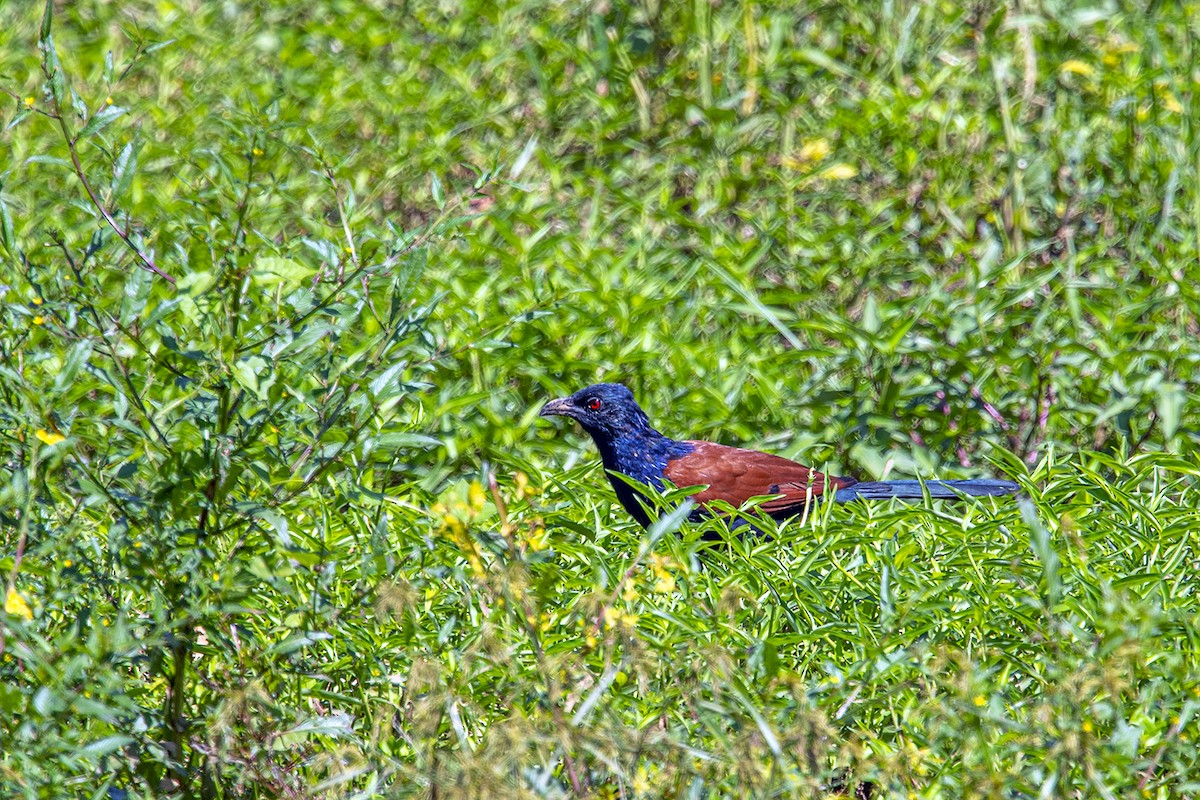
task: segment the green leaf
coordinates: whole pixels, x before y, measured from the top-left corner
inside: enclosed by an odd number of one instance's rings
[[[11,717],[20,713],[23,709],[25,696],[17,686],[7,682],[0,682],[0,710]]]
[[[91,339],[85,339],[72,346],[65,361],[55,376],[53,390],[54,394],[60,394],[67,390],[74,380],[79,371],[87,362],[92,353],[93,345]]]
[[[241,385],[255,395],[260,397],[269,384],[270,374],[267,360],[259,356],[250,356],[237,361],[233,367],[232,374],[237,383]],[[268,379],[268,383],[263,383],[263,379]]]
[[[1049,603],[1052,607],[1059,599],[1062,586],[1060,574],[1061,560],[1053,546],[1051,533],[1038,516],[1036,508],[1028,498],[1020,498],[1018,504],[1021,516],[1031,533],[1030,543],[1031,549],[1041,563]]]
[[[100,756],[109,754],[121,749],[135,740],[132,737],[118,734],[108,736],[90,743],[83,748],[82,752],[90,756]]]
[[[1174,383],[1162,383],[1157,388],[1156,412],[1163,426],[1163,438],[1170,441],[1179,431],[1182,415],[1186,400],[1186,389],[1182,384]]]
[[[113,180],[111,186],[111,196],[114,201],[123,196],[131,183],[136,173],[138,164],[138,154],[141,148],[141,140],[139,135],[135,134],[134,138],[124,146],[114,161],[113,168]]]
[[[51,690],[49,686],[43,686],[34,693],[32,704],[37,713],[43,716],[47,716],[63,706],[62,702],[58,698]]]
[[[426,435],[410,432],[391,432],[381,434],[371,438],[369,441],[371,449],[383,451],[389,453],[402,448],[427,449],[439,448],[443,446],[442,440]]]
[[[269,523],[274,531],[281,546],[287,549],[292,548],[292,541],[287,520],[284,516],[268,509],[262,509],[255,514]]]
[[[40,41],[46,41],[50,36],[53,18],[53,8],[54,0],[46,0],[40,27]]]
[[[276,256],[268,256],[257,259],[252,274],[255,283],[264,286],[272,286],[281,285],[286,291],[295,288],[308,279],[315,273],[315,269],[292,259]]]
[[[91,117],[77,135],[78,139],[86,138],[101,131],[128,111],[124,107],[106,105]]]
[[[15,236],[12,218],[2,194],[0,194],[0,243],[8,253],[13,254],[15,246]]]
[[[379,400],[389,399],[403,392],[399,384],[399,378],[410,365],[404,361],[397,361],[369,383],[369,391]]]
[[[313,631],[315,632],[293,634],[268,649],[269,653],[276,655],[288,655],[318,642],[330,640],[331,636],[327,633]]]
[[[32,115],[32,110],[28,108],[20,108],[14,116],[12,120],[6,125],[5,130],[8,130],[14,128],[19,124]]]
[[[510,180],[517,180],[532,159],[536,152],[539,138],[535,135],[528,140],[518,157],[514,162],[510,171]]]
[[[45,164],[59,167],[68,168],[72,166],[70,161],[59,157],[40,154],[28,157],[25,162],[26,164],[33,163]]]
[[[436,173],[431,173],[431,191],[433,199],[439,210],[444,210],[445,206],[445,199],[442,184]]]
[[[780,666],[780,660],[778,650],[775,644],[769,641],[762,642],[762,655],[764,671],[768,680],[772,679],[778,675]]]
[[[58,57],[53,36],[48,34],[48,21],[44,19],[44,25],[46,32],[39,43],[39,47],[43,53],[43,71],[47,75],[50,88],[50,92],[60,113],[65,113],[65,103],[67,92],[66,78]]]
[[[861,314],[861,323],[863,330],[870,334],[874,335],[879,332],[881,325],[880,314],[878,304],[874,295],[868,295],[865,301]]]

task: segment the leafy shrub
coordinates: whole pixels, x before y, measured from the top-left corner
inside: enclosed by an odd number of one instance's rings
[[[1196,791],[1197,518],[1196,261],[1195,20],[1175,6],[1133,16],[1036,3],[1023,8],[850,4],[803,10],[786,4],[411,4],[403,16],[382,4],[95,3],[0,7],[2,85],[11,96],[0,198],[3,474],[0,501],[6,604],[0,622],[0,789],[22,797],[527,796],[863,796],[1185,796]],[[540,401],[603,377],[628,381],[665,432],[761,446],[845,473],[947,475],[1002,471],[1022,481],[1023,499],[956,506],[823,506],[762,538],[731,537],[721,521],[638,530],[618,511],[583,439],[533,430]]]

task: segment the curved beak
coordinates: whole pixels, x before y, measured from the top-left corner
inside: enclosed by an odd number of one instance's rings
[[[569,401],[569,398],[557,398],[546,403],[540,411],[539,416],[545,417],[554,416],[561,416],[574,417],[573,408]]]

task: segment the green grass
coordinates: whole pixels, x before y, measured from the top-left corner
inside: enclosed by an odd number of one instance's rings
[[[0,5],[0,260],[0,576],[0,795],[7,797],[823,797],[870,781],[878,798],[1185,797],[1200,793],[1196,713],[1200,706],[1198,298],[1200,13],[1193,5],[869,3],[499,4],[88,2]],[[628,383],[664,433],[757,447],[861,478],[1006,475],[1022,483],[1022,498],[936,505],[824,506],[762,538],[730,537],[720,521],[639,529],[618,506],[585,436],[536,417],[542,401],[604,378]]]

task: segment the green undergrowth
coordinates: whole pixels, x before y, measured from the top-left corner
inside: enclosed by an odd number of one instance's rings
[[[111,2],[0,4],[0,438],[0,796],[29,798],[662,797],[1176,798],[1200,794],[1196,713],[1200,705],[1200,547],[1197,248],[1200,237],[1198,9],[1193,5],[868,3],[367,3]],[[1008,476],[1022,494],[960,503],[820,504],[782,526],[742,509],[751,526],[683,522],[686,487],[668,493],[659,525],[643,531],[619,507],[586,436],[536,416],[541,403],[601,379],[626,382],[664,434],[756,447],[859,478]]]

